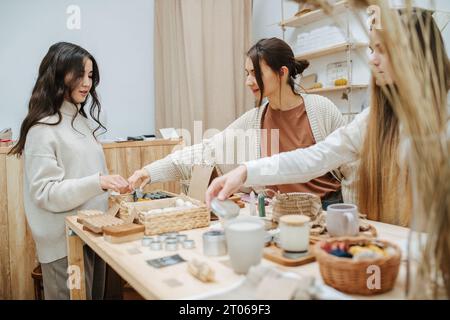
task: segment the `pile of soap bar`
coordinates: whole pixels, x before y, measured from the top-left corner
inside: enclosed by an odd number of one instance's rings
[[[151,215],[165,213],[173,212],[182,211],[198,207],[195,205],[190,201],[186,201],[180,198],[177,198],[175,202],[175,207],[167,207],[165,208],[153,209],[142,213],[146,216]]]

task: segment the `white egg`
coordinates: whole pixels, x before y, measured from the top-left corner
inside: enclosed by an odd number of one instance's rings
[[[166,208],[162,209],[162,211],[165,212],[163,213],[172,212],[174,208],[170,207]]]
[[[176,207],[181,207],[185,205],[185,203],[183,199],[177,199],[176,202]]]
[[[190,201],[186,201],[185,204],[185,206],[189,208],[193,208],[194,206],[192,202]]]

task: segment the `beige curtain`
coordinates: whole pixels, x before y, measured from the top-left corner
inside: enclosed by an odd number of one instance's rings
[[[193,121],[203,121],[203,130],[211,128],[223,129],[245,111],[254,106],[254,99],[245,85],[245,54],[251,45],[251,18],[252,0],[155,0],[155,100],[156,128],[171,127],[188,129],[193,137]]]

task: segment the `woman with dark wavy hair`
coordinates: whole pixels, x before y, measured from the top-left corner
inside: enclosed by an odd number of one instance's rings
[[[20,137],[10,153],[24,158],[24,203],[26,215],[36,246],[38,257],[42,267],[44,290],[46,299],[70,299],[67,283],[68,266],[64,217],[75,214],[79,209],[93,209],[106,211],[108,206],[108,190],[123,192],[128,191],[128,182],[121,177],[108,175],[102,147],[97,140],[98,132],[106,129],[99,120],[101,107],[95,90],[99,83],[99,70],[94,57],[84,49],[71,43],[60,42],[52,45],[40,65],[37,79],[30,99],[28,113],[21,126]],[[84,252],[87,298],[103,298],[105,274],[105,263],[92,251],[86,245]],[[90,106],[86,103],[90,97]]]

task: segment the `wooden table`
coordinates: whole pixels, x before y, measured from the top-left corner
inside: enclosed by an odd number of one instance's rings
[[[215,269],[216,279],[215,283],[204,283],[195,278],[188,273],[186,262],[160,269],[155,269],[147,264],[146,260],[170,255],[175,253],[164,251],[152,251],[147,247],[141,247],[141,241],[137,241],[120,244],[111,244],[105,241],[102,237],[83,230],[81,225],[76,222],[76,217],[67,217],[66,221],[69,265],[78,265],[83,270],[83,252],[82,247],[84,243],[88,245],[145,299],[192,299],[223,291],[235,285],[243,279],[242,275],[235,274],[229,265],[228,256],[211,258],[203,256],[202,235],[208,228],[191,230],[183,232],[196,242],[196,249],[190,250],[180,249],[177,253],[187,260],[196,257],[203,259],[207,259],[209,264]],[[409,229],[372,221],[371,224],[375,226],[381,239],[393,242],[403,248],[406,242]],[[370,299],[404,299],[406,272],[405,254],[403,251],[403,259],[395,288],[387,293],[370,297]],[[295,272],[301,275],[311,275],[321,279],[317,262],[295,267],[285,267],[263,259],[262,264],[276,266],[281,270]],[[84,273],[81,272],[81,289],[71,289],[71,299],[85,299],[86,295],[84,284]],[[352,297],[366,299],[369,297],[357,296]],[[242,213],[246,214],[247,210],[242,208]]]

